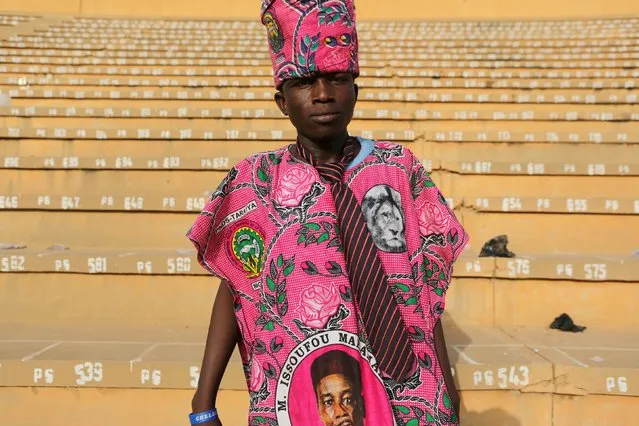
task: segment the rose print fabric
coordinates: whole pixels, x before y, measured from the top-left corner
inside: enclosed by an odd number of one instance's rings
[[[275,87],[279,88],[286,79],[308,77],[318,73],[349,72],[357,76],[359,72],[358,57],[358,44],[355,19],[355,7],[352,0],[262,0],[262,22],[266,29],[274,72]]]
[[[299,206],[302,200],[309,191],[314,182],[314,177],[312,172],[307,168],[292,168],[282,175],[278,183],[278,190],[274,195],[274,200],[282,206],[289,207]]]
[[[188,233],[197,250],[200,263],[213,274],[229,281],[235,302],[235,314],[243,337],[239,345],[250,394],[249,424],[317,426],[339,424],[381,426],[458,425],[458,420],[453,410],[434,347],[433,328],[444,310],[446,293],[455,261],[469,239],[441,194],[419,162],[408,149],[394,144],[377,142],[363,160],[346,171],[344,178],[358,199],[412,342],[420,367],[406,383],[397,384],[380,370],[370,349],[348,279],[333,200],[330,192],[313,167],[293,157],[288,147],[252,156],[233,167]],[[366,147],[374,142],[361,140]]]
[[[302,322],[310,327],[321,329],[328,321],[331,317],[335,315],[341,305],[342,300],[338,291],[334,286],[328,286],[320,284],[312,284],[301,292],[299,307],[296,311],[299,315]]]

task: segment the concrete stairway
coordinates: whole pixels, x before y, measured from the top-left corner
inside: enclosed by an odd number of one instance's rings
[[[0,92],[11,97],[11,105],[0,108],[0,400],[0,424],[97,425],[184,424],[198,375],[209,316],[218,283],[199,267],[184,234],[230,167],[245,156],[292,142],[296,133],[276,109],[262,28],[255,23],[13,17],[7,14],[0,21],[12,30],[0,42]],[[639,84],[639,42],[636,18],[626,20],[468,23],[361,23],[362,69],[360,100],[351,133],[403,143],[420,157],[471,235],[471,246],[458,261],[448,297],[445,325],[455,378],[463,397],[463,424],[482,426],[562,426],[633,425],[639,393],[639,184],[639,112],[636,88]],[[235,355],[225,377],[219,407],[226,425],[246,425],[247,392],[240,357]],[[478,258],[485,240],[507,233],[515,259]],[[588,328],[581,335],[550,331],[547,326],[563,311]]]

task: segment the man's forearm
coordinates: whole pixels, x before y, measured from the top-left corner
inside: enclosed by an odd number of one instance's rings
[[[460,398],[454,383],[449,359],[441,320],[439,320],[434,329],[435,347],[437,355],[448,392],[452,404],[455,409],[459,418],[460,406]]]
[[[200,377],[197,390],[192,401],[193,411],[205,411],[213,407],[224,372],[239,337],[233,309],[233,297],[226,284],[222,282],[218,291],[214,305],[210,323]]]

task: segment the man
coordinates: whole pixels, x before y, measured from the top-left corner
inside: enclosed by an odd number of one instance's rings
[[[287,425],[307,423],[307,414],[289,411],[287,401],[298,397],[290,389],[294,362],[310,347],[337,332],[359,345],[362,358],[357,362],[374,362],[383,377],[384,387],[367,376],[361,380],[361,395],[368,400],[383,401],[366,411],[367,426],[389,426],[393,421],[382,420],[391,409],[397,424],[459,425],[459,399],[453,383],[440,320],[454,263],[469,238],[415,155],[402,146],[350,136],[347,131],[359,92],[354,80],[359,74],[354,4],[349,0],[263,0],[262,17],[270,42],[276,89],[275,102],[297,130],[297,142],[278,150],[254,155],[234,166],[188,233],[203,267],[222,280],[212,313],[198,389],[194,395],[192,424],[221,425],[214,407],[220,382],[235,344],[240,349],[250,393],[249,424]]]
[[[311,374],[313,389],[317,398],[318,412],[324,426],[364,426],[365,413],[364,400],[361,387],[361,371],[358,362],[343,351],[333,350],[315,358],[311,367]]]

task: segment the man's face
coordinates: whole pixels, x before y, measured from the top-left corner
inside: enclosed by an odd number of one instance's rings
[[[325,426],[361,426],[363,421],[362,416],[362,406],[361,395],[354,395],[352,384],[349,379],[343,375],[339,374],[335,374],[324,377],[320,382],[317,387],[318,409],[320,418]]]
[[[288,116],[300,135],[317,142],[327,142],[344,133],[352,118],[358,92],[358,86],[354,84],[353,75],[349,73],[335,73],[331,74],[323,74],[310,78],[293,79],[285,82],[280,91],[276,93],[275,99],[281,111]]]

